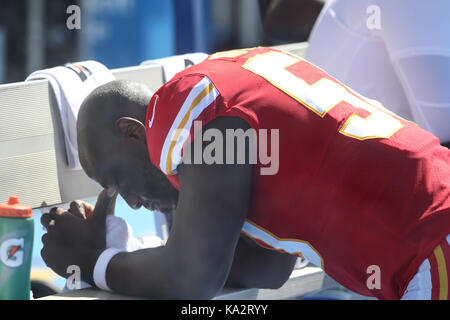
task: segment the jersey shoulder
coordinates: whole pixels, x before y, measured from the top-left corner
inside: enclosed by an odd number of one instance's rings
[[[148,106],[146,118],[146,125],[147,142],[151,161],[156,166],[166,175],[172,175],[176,174],[176,168],[181,162],[181,151],[183,146],[190,136],[194,120],[200,116],[209,107],[213,105],[220,94],[210,79],[203,75],[195,74],[175,78],[161,87],[153,96]]]
[[[231,73],[240,72],[245,73],[245,69],[241,68],[248,60],[255,56],[281,50],[265,47],[254,47],[256,48],[239,49],[217,52],[210,55],[201,63],[192,66],[178,73],[175,78],[193,74],[202,74],[206,76],[213,77],[219,73],[229,76]]]
[[[145,126],[147,135],[147,140],[151,161],[166,175],[176,175],[176,168],[181,162],[182,148],[186,142],[190,140],[195,120],[203,120],[202,125],[221,115],[241,117],[254,127],[256,122],[254,114],[248,108],[242,112],[240,106],[228,103],[229,97],[238,97],[242,90],[242,82],[252,84],[252,74],[241,67],[247,60],[254,56],[276,50],[268,48],[254,48],[250,49],[242,49],[216,53],[210,56],[203,62],[188,68],[177,74],[154,94],[148,106]],[[258,91],[257,86],[249,86],[254,90]]]

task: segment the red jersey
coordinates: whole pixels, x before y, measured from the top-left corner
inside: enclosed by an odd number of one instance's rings
[[[440,145],[438,139],[412,122],[406,121],[388,111],[379,103],[361,96],[339,82],[317,67],[298,57],[281,51],[265,48],[255,48],[216,53],[203,62],[181,72],[158,90],[149,103],[146,124],[149,152],[152,162],[165,173],[173,185],[178,188],[176,169],[181,161],[182,146],[192,140],[194,120],[201,121],[203,125],[218,117],[231,116],[242,118],[255,130],[259,139],[262,132],[278,134],[278,170],[271,174],[262,174],[261,169],[268,166],[258,161],[253,167],[251,203],[242,232],[262,246],[301,256],[322,267],[327,274],[346,287],[358,293],[385,299],[399,299],[421,263],[450,232],[450,151]],[[370,278],[378,267],[380,285],[370,286]],[[191,135],[182,134],[178,129],[187,130]]]

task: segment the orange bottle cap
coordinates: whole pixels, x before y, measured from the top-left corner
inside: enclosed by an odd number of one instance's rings
[[[0,217],[21,218],[27,218],[32,217],[32,208],[28,206],[21,204],[20,205],[19,198],[16,196],[10,196],[9,200],[7,204],[0,204]]]

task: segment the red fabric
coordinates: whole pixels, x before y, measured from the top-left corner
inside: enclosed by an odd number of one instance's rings
[[[428,259],[430,264],[430,272],[432,288],[431,296],[431,300],[439,300],[440,290],[440,284],[438,267],[436,258],[434,254],[431,254]]]
[[[366,118],[370,113],[342,101],[322,118],[261,77],[240,67],[251,57],[272,49],[258,48],[238,57],[207,60],[180,73],[159,89],[150,103],[148,120],[156,95],[158,99],[153,127],[146,129],[150,156],[154,165],[159,166],[162,145],[170,127],[190,89],[206,75],[221,94],[198,118],[205,124],[220,116],[237,116],[247,121],[255,129],[279,129],[279,172],[275,175],[260,175],[261,163],[254,165],[252,198],[247,218],[278,237],[308,241],[321,255],[326,273],[348,288],[361,294],[387,299],[399,299],[422,262],[450,231],[449,199],[450,173],[448,149],[441,147],[437,138],[411,122],[400,120],[404,126],[390,138],[360,140],[338,133],[345,121],[354,113]],[[289,71],[310,84],[324,78],[336,81],[320,69],[304,60],[289,67]],[[368,289],[365,284],[369,276],[366,269],[371,265],[378,265],[381,271],[381,289]],[[168,177],[177,188],[178,184],[176,175]]]

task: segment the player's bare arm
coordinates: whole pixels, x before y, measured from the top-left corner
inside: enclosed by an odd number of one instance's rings
[[[112,290],[133,295],[143,295],[154,298],[211,298],[223,287],[230,269],[234,252],[245,217],[249,201],[251,185],[251,165],[221,165],[191,164],[179,166],[180,190],[177,209],[169,239],[166,245],[160,248],[143,250],[127,254],[118,254],[109,264],[106,278]],[[223,119],[216,122],[215,127],[222,130],[231,126],[242,127],[246,124],[242,120]],[[130,276],[124,277],[124,273]]]
[[[241,234],[234,253],[234,258],[232,266],[226,282],[225,287],[236,288],[255,288],[278,289],[289,279],[297,259],[295,256],[285,253],[281,253],[275,250],[270,250],[257,245],[253,240]]]

